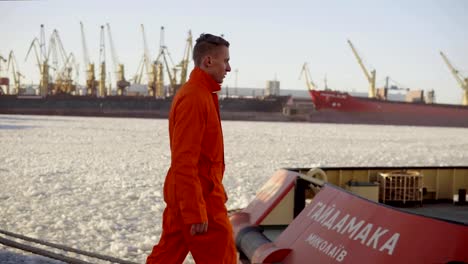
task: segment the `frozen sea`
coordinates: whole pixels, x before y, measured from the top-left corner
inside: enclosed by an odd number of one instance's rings
[[[161,215],[164,208],[162,189],[165,175],[170,163],[167,120],[147,119],[30,116],[0,115],[0,229],[48,241],[141,263],[158,240],[161,232]],[[437,165],[468,165],[468,129],[400,126],[379,126],[297,123],[247,122],[224,121],[226,171],[224,181],[229,196],[228,209],[244,208],[254,196],[256,191],[277,169],[285,167],[339,166]],[[0,245],[0,263],[59,263],[52,260],[38,257]]]

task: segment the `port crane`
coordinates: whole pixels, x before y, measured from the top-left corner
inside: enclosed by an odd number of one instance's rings
[[[50,37],[49,42],[47,54],[47,58],[49,58],[50,65],[49,63],[50,69],[55,73],[50,73],[50,77],[55,80],[55,75],[57,75],[57,72],[59,68],[59,57],[58,53],[60,52],[62,56],[61,57],[63,63],[64,58],[63,60],[64,55],[66,58],[65,52],[63,49],[63,45],[61,50],[58,46],[57,32],[58,31],[54,29],[54,30]]]
[[[36,38],[34,38],[30,45],[30,47],[28,51],[25,59],[26,62],[28,58],[31,51],[32,49],[34,52],[34,53],[39,70],[42,76],[42,68],[41,64],[42,64],[41,60],[41,56],[38,53],[39,40]]]
[[[301,72],[299,78],[299,79],[303,76],[304,76],[308,90],[315,90],[318,88],[312,80],[310,74],[310,70],[309,70],[307,62],[305,62],[302,67]]]
[[[112,59],[116,76],[116,85],[117,91],[116,91],[119,96],[123,95],[126,93],[126,89],[130,84],[125,78],[124,69],[124,65],[120,63],[115,49],[113,40],[111,32],[110,24],[108,23],[106,24],[107,28],[108,38],[111,50]]]
[[[98,82],[96,81],[95,70],[95,65],[92,61],[91,63],[90,60],[85,36],[84,27],[83,23],[80,21],[81,34],[82,38],[82,42],[83,54],[84,64],[86,68],[86,95],[91,96],[96,96],[97,94],[97,88]]]
[[[64,47],[59,34],[58,30],[54,30],[51,36],[49,43],[48,57],[52,59],[52,66],[51,68],[55,70],[55,80],[52,91],[53,94],[70,94],[76,91],[76,86],[73,82],[72,73],[76,67],[76,61],[73,53],[67,54]],[[61,65],[59,65],[59,57],[61,61]]]
[[[169,65],[167,58],[169,58],[171,65],[175,65],[174,64],[164,40],[164,34],[165,30],[163,26],[162,25],[160,32],[160,48],[158,57],[156,58],[156,62],[162,64],[161,59],[162,59],[166,68],[170,83],[169,94],[169,96],[174,96],[176,91],[177,79],[176,81],[177,68]],[[171,74],[171,70],[172,68],[173,72]]]
[[[58,93],[71,94],[76,91],[76,85],[73,80],[74,79],[76,80],[78,75],[78,65],[75,58],[74,54],[70,53],[65,59],[63,66],[58,71],[55,83],[56,88],[53,89]],[[76,78],[72,78],[72,74],[75,69],[75,74]]]
[[[2,65],[2,61],[6,63],[7,62],[7,58],[6,60],[1,54],[0,56],[0,74],[2,70],[2,66],[1,65]]]
[[[5,59],[1,54],[0,56],[0,95],[2,95],[6,93],[8,94],[9,86],[9,81],[8,77],[1,77],[2,71],[2,62],[5,63],[7,63],[7,59]],[[1,86],[6,86],[6,91],[4,92]]]
[[[452,74],[463,90],[463,96],[462,103],[464,106],[468,106],[468,77],[463,77],[460,73],[450,62],[446,56],[442,51],[440,51],[440,55],[441,55],[444,61],[450,70]]]
[[[186,45],[183,58],[179,65],[181,74],[180,73],[180,78],[179,85],[183,85],[186,82],[188,74],[188,67],[191,57],[193,43],[193,39],[192,35],[191,30],[189,30],[188,35],[186,42]]]
[[[170,67],[169,62],[173,65],[174,64],[167,47],[164,43],[164,27],[161,27],[160,36],[160,49],[157,57],[155,61],[150,60],[151,56],[148,48],[144,26],[141,25],[144,49],[144,53],[133,79],[135,83],[140,84],[143,74],[144,68],[146,70],[148,81],[148,94],[157,98],[162,98],[166,96],[164,90],[164,65],[166,69],[170,82],[168,94],[170,96],[174,95],[177,87],[186,82],[192,47],[192,36],[190,31],[187,39],[187,43],[183,59],[176,67]],[[179,84],[176,78],[178,69],[181,71],[181,78]]]
[[[105,97],[107,93],[106,86],[106,67],[105,42],[105,38],[104,27],[105,26],[101,25],[100,36],[100,47],[99,51],[100,55],[99,54],[100,70],[100,75],[99,84],[98,88],[99,88],[98,92],[99,92],[98,96],[101,97]]]
[[[14,94],[20,94],[21,88],[20,82],[21,78],[24,78],[24,75],[20,73],[19,69],[18,68],[18,64],[13,51],[10,51],[8,61],[7,71],[8,73],[11,65],[14,83],[14,88],[15,90],[11,93]],[[9,91],[6,92],[9,94]]]
[[[368,97],[371,98],[375,98],[376,96],[376,71],[375,69],[370,72],[367,70],[362,60],[351,41],[349,40],[347,41],[351,48],[353,53],[355,56],[369,83],[369,88]]]
[[[144,54],[141,59],[139,64],[138,65],[137,70],[133,78],[130,79],[130,81],[132,81],[136,84],[141,84],[142,74],[143,76],[143,71],[145,67],[145,59]]]
[[[158,72],[161,71],[162,73],[161,65],[158,65],[152,62],[150,53],[147,42],[144,26],[145,25],[141,24],[141,28],[143,40],[143,56],[134,79],[135,79],[135,83],[140,84],[144,69],[146,70],[147,78],[147,83],[148,95],[152,97],[163,97],[162,86],[159,85],[160,78],[158,78]]]
[[[42,96],[48,96],[52,84],[49,84],[49,60],[47,52],[46,53],[45,32],[44,26],[45,25],[41,24],[40,39],[34,38],[27,53],[25,61],[27,59],[31,50],[34,50],[35,55],[37,63],[41,76],[41,80],[39,86],[39,94]],[[39,52],[37,51],[39,48]]]

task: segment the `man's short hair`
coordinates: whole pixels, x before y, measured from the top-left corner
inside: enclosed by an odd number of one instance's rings
[[[219,46],[225,46],[229,48],[230,43],[223,38],[219,36],[217,36],[210,34],[201,34],[199,38],[196,41],[193,52],[193,58],[195,65],[196,66],[200,66],[202,61],[202,58],[208,54],[213,53],[211,52],[216,51]]]

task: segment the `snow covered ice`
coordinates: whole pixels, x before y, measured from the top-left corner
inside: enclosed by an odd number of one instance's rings
[[[0,115],[0,229],[72,247],[142,263],[158,240],[161,232],[161,217],[164,207],[162,187],[170,161],[167,120],[146,119],[30,116]],[[224,121],[226,171],[224,181],[229,196],[228,209],[243,208],[250,202],[259,188],[277,169],[287,167],[335,166],[409,166],[468,165],[468,129],[454,128],[348,125],[300,123],[246,122]],[[54,263],[58,262],[0,246],[0,263]]]

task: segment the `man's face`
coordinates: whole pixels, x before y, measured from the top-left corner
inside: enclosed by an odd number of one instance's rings
[[[211,56],[211,64],[210,64],[208,72],[210,76],[212,76],[215,81],[219,83],[222,83],[227,73],[231,71],[231,68],[229,62],[230,58],[229,53],[229,48],[225,46],[220,46],[216,52]]]

